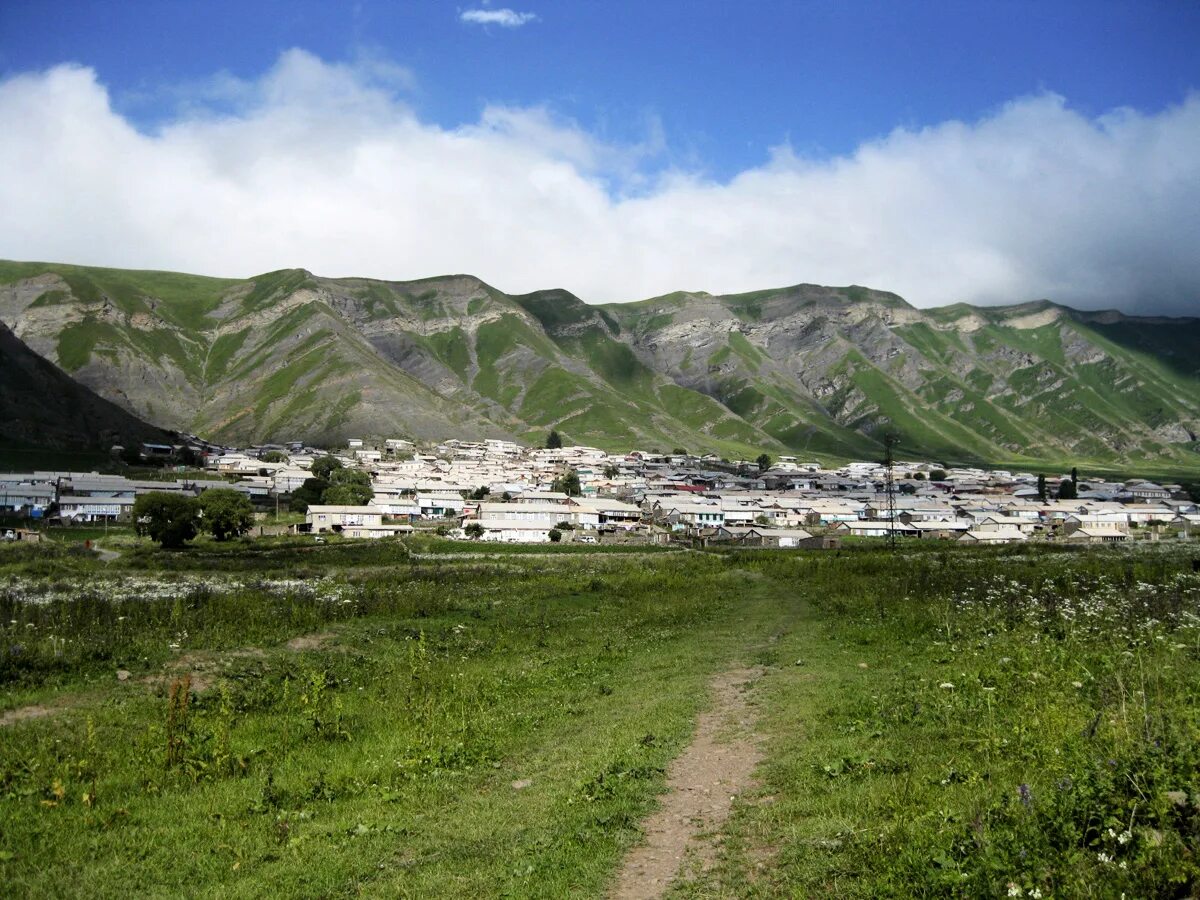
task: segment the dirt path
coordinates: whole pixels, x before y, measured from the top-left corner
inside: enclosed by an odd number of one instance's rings
[[[699,716],[692,741],[667,770],[667,793],[662,797],[660,807],[644,824],[646,842],[629,852],[609,895],[612,900],[648,900],[662,896],[684,869],[706,871],[715,861],[718,853],[717,834],[729,815],[735,796],[753,785],[753,772],[763,755],[753,731],[757,713],[747,695],[747,688],[763,674],[762,668],[729,670],[718,675],[710,682],[711,706]]]

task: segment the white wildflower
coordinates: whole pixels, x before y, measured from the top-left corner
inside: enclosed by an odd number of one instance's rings
[[[955,684],[948,682],[943,682],[938,686],[942,689],[951,690],[955,688]]]

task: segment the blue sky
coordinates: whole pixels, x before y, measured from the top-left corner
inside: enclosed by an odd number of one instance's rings
[[[247,276],[257,268],[294,265],[397,278],[437,274],[426,266],[472,271],[512,291],[560,284],[591,300],[633,299],[663,289],[753,289],[785,281],[875,282],[923,305],[959,300],[1012,303],[1044,296],[1082,305],[1190,311],[1200,295],[1200,268],[1180,256],[1200,230],[1186,209],[1197,188],[1195,171],[1180,164],[1200,100],[1200,4],[1179,2],[809,3],[654,2],[412,3],[60,2],[0,3],[0,85],[13,109],[47,118],[47,128],[8,138],[17,170],[0,196],[22,207],[30,178],[54,185],[112,175],[106,200],[148,194],[118,215],[79,209],[85,227],[106,219],[112,240],[96,241],[94,227],[65,238],[48,214],[39,235],[33,208],[21,235],[0,233],[0,256],[73,256],[80,262],[177,267]],[[339,190],[350,213],[336,226],[360,252],[328,250],[329,234],[302,234],[270,246],[204,247],[203,197],[238,191],[225,214],[263,222],[282,194],[252,176],[298,151],[264,141],[261,125],[325,109],[331,92],[358,112],[337,121],[354,153],[338,158],[347,181],[316,185],[296,203],[329,213]],[[176,201],[186,214],[152,209],[163,191],[127,168],[130,156],[141,156],[143,173],[183,167],[208,186]],[[430,205],[427,217],[382,214],[367,172],[384,179],[383,194]],[[118,154],[111,159],[68,157],[47,144],[62,130]],[[481,228],[443,213],[447,204],[470,202],[459,189],[464,181],[479,187]],[[370,253],[352,225],[366,214],[389,239]],[[1048,186],[1077,178],[1054,207],[1032,217]],[[764,199],[772,195],[822,210],[799,219]],[[1136,221],[1096,234],[1076,232],[1104,215]],[[505,8],[526,21],[515,28],[465,20],[501,17]],[[859,220],[882,201],[878,233],[860,233]],[[890,239],[922,218],[930,223],[921,235]],[[572,247],[554,245],[555,233],[580,228]],[[384,145],[390,170],[362,162]],[[157,213],[178,223],[169,242],[155,242],[165,227]],[[1054,235],[1062,238],[1060,265],[1043,247]],[[928,183],[934,167],[952,168],[946,185]],[[1026,235],[1032,218],[1051,221],[1046,234]],[[513,172],[528,174],[529,191],[513,193]],[[416,231],[420,219],[442,230],[437,241]],[[60,211],[78,207],[78,192],[51,205]],[[1138,185],[1145,171],[1154,173],[1151,198]],[[218,143],[234,130],[239,155]],[[434,163],[460,152],[453,171]],[[1099,198],[1074,209],[1093,186]],[[393,185],[384,172],[410,172]],[[1166,248],[1153,237],[1174,231]],[[674,227],[677,247],[661,238]]]

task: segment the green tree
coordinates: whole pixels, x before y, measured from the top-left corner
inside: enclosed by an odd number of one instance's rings
[[[943,481],[946,479],[947,475],[946,471],[942,469],[932,469],[929,474],[929,481]]]
[[[918,471],[912,475],[914,480],[919,481],[923,481],[927,479],[924,473]]]
[[[604,473],[605,479],[612,480],[618,477],[620,473],[619,467],[614,464],[610,463],[605,466]]]
[[[1037,495],[1040,501],[1045,502],[1048,496],[1046,477],[1044,474],[1039,474],[1037,478]]]
[[[756,463],[760,471],[765,471],[771,468],[773,461],[769,454],[764,452],[759,455],[756,460]]]
[[[248,496],[232,488],[214,488],[204,492],[199,499],[199,504],[202,515],[202,526],[218,541],[226,541],[231,537],[240,536],[250,530],[254,520],[254,510]]]
[[[370,476],[366,471],[359,469],[340,468],[333,471],[330,476],[330,485],[323,494],[322,502],[329,505],[346,505],[359,506],[367,504],[374,496]]]
[[[547,449],[558,449],[563,446],[561,437],[556,430],[551,430],[549,434],[545,445]]]
[[[561,541],[562,537],[562,532],[556,528],[552,528],[548,533],[549,540],[553,543],[557,543]]]
[[[476,540],[480,539],[485,532],[484,526],[477,522],[471,522],[465,526],[464,531],[465,535],[469,538]]]
[[[687,450],[684,448],[677,447],[672,450],[672,455],[677,456],[687,456]]]
[[[581,484],[577,472],[572,468],[567,471],[564,475],[554,481],[552,485],[553,490],[572,496],[578,496],[581,492]]]
[[[329,480],[332,472],[345,467],[341,460],[331,455],[326,455],[316,459],[312,464],[311,471],[314,477],[324,480]]]
[[[280,451],[272,450],[265,453],[260,457],[261,461],[271,463],[285,463],[288,459],[286,454]]]
[[[165,548],[177,548],[198,535],[200,508],[195,498],[175,492],[152,491],[136,497],[132,513],[138,535],[148,536]]]
[[[1058,490],[1057,499],[1062,500],[1074,500],[1078,497],[1076,482],[1065,479],[1060,482]]]
[[[333,484],[325,490],[321,502],[326,505],[347,506],[364,506],[372,499],[373,495],[371,488],[355,484]]]
[[[293,512],[305,513],[310,505],[319,504],[323,501],[324,492],[331,486],[328,481],[318,478],[308,478],[302,483],[301,487],[294,490],[291,495],[288,508]]]
[[[489,489],[485,486],[480,486],[469,494],[468,498],[475,501],[483,501],[490,493]]]

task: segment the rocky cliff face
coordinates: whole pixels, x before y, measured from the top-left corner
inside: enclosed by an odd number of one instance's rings
[[[804,285],[734,296],[682,293],[631,304],[588,306],[563,290],[510,297],[467,275],[403,282],[320,278],[301,270],[286,270],[243,281],[29,263],[0,263],[0,319],[32,348],[114,403],[166,426],[232,441],[400,436],[423,438],[500,436],[539,441],[552,426],[574,441],[614,448],[679,446],[740,455],[760,451],[875,457],[884,432],[897,432],[907,453],[945,459],[1001,462],[1083,460],[1200,466],[1200,319],[1134,319],[1114,313],[1081,313],[1048,303],[983,309],[960,306],[918,311],[893,294],[861,288]]]

